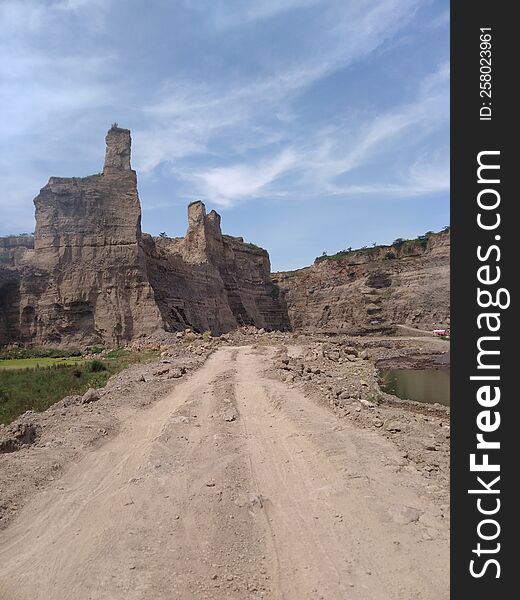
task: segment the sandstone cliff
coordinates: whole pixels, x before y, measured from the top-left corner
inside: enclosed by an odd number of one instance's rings
[[[136,336],[149,334],[161,327],[162,321],[154,300],[153,291],[147,279],[145,259],[140,245],[141,233],[141,212],[136,183],[136,174],[130,167],[130,131],[113,127],[106,136],[107,151],[103,174],[82,178],[66,178],[52,177],[35,199],[36,223],[33,253],[27,253],[19,264],[20,280],[20,342],[85,344],[104,341],[118,346]]]
[[[221,234],[219,217],[213,210],[208,216],[201,202],[189,205],[187,237],[175,240],[150,237],[141,233],[141,214],[136,174],[130,166],[131,144],[130,131],[114,126],[107,133],[105,162],[102,174],[82,178],[52,178],[35,199],[36,225],[34,238],[4,238],[0,240],[0,345],[12,342],[81,345],[96,343],[119,345],[164,329],[171,331],[186,327],[222,333],[242,324],[283,329],[288,327],[288,317],[271,281],[268,255],[266,251]]]
[[[288,329],[287,312],[276,287],[270,280],[270,265],[268,252],[252,244],[247,244],[240,238],[222,235],[220,225],[220,216],[213,210],[207,216],[203,202],[194,202],[188,208],[188,230],[185,237],[176,239],[145,236],[143,240],[150,280],[167,329],[174,330],[188,325],[200,331],[209,330],[220,333],[233,329],[240,325],[252,325],[268,329]]]
[[[338,332],[361,333],[382,330],[398,324],[427,329],[448,326],[450,318],[449,271],[450,232],[430,235],[427,239],[403,242],[393,246],[385,246],[341,253],[333,257],[319,257],[312,266],[295,271],[276,273],[272,276],[273,282],[278,285],[287,303],[291,325],[296,329]]]
[[[18,340],[20,336],[19,321],[20,291],[20,274],[18,268],[27,253],[34,249],[34,240],[32,236],[21,235],[0,238],[0,347],[14,340]]]

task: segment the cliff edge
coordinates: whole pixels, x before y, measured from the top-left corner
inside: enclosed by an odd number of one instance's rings
[[[311,266],[290,272],[273,273],[272,280],[280,288],[288,307],[289,318],[293,328],[310,331],[323,331],[361,334],[388,330],[400,325],[429,330],[439,327],[448,327],[450,322],[450,231],[422,236],[415,240],[397,240],[393,245],[340,252],[336,255],[319,257]]]

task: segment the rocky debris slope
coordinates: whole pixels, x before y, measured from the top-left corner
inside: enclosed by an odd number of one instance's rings
[[[439,327],[448,327],[450,318],[449,277],[450,231],[431,235],[427,240],[409,241],[392,246],[384,246],[340,253],[333,257],[319,257],[312,266],[295,271],[275,273],[272,277],[274,283],[279,286],[287,303],[290,321],[293,328],[318,331],[342,331],[346,333],[362,333],[385,330],[399,324],[430,330]]]
[[[450,428],[449,421],[449,408],[438,404],[429,404],[399,399],[382,391],[379,386],[377,364],[381,361],[391,364],[398,364],[401,360],[445,358],[448,347],[447,343],[434,339],[422,338],[402,340],[398,338],[353,338],[349,337],[333,340],[317,336],[309,338],[301,336],[292,341],[287,340],[280,350],[274,366],[274,376],[303,390],[308,397],[319,398],[337,414],[361,428],[376,430],[394,442],[401,450],[401,458],[395,468],[408,468],[419,470],[425,477],[433,479],[432,490],[442,505],[447,506],[448,501]]]
[[[131,142],[130,131],[113,125],[106,137],[106,155],[103,173],[83,178],[52,177],[35,199],[36,215],[35,236],[0,238],[0,346],[11,342],[64,344],[81,346],[96,343],[120,346],[136,338],[149,336],[161,330],[174,331],[188,326],[198,330],[227,331],[239,325],[253,324],[263,328],[288,328],[287,313],[270,278],[269,258],[267,252],[242,240],[221,235],[219,215],[213,211],[208,216],[201,201],[189,206],[189,226],[186,238],[174,240],[143,236],[141,229],[141,209],[137,189],[137,177],[130,164]]]

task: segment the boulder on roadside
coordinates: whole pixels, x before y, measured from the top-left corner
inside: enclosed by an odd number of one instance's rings
[[[97,389],[91,388],[89,388],[83,395],[81,400],[81,404],[88,404],[92,402],[98,401],[100,398],[100,393]]]
[[[384,429],[390,432],[399,432],[402,430],[402,426],[399,420],[394,418],[391,418],[386,421],[384,425]]]
[[[80,395],[70,395],[72,396],[67,396],[65,397],[60,401],[53,406],[57,408],[57,405],[61,405],[64,409],[65,408],[69,406],[80,404],[82,400],[82,396]]]
[[[168,379],[179,378],[186,373],[186,368],[184,367],[174,367],[169,369],[168,375]]]
[[[359,403],[368,408],[376,408],[377,405],[375,403],[364,399],[361,399],[360,398]]]

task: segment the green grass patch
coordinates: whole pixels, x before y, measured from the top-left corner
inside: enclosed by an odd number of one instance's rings
[[[19,359],[44,358],[61,358],[78,357],[82,354],[80,350],[72,348],[70,349],[46,348],[40,348],[37,347],[33,348],[13,348],[6,350],[0,350],[0,361],[6,360]]]
[[[122,348],[119,348],[111,350],[105,354],[105,358],[110,359],[118,359],[123,358],[128,355],[130,355],[128,351]]]
[[[80,357],[56,358],[48,357],[42,358],[31,358],[9,359],[0,360],[0,371],[7,370],[32,369],[64,365],[63,366],[79,364],[84,360]]]
[[[90,372],[100,372],[108,370],[104,362],[99,360],[95,360],[90,363],[90,364],[89,368]]]
[[[124,350],[116,350],[114,356],[92,361],[86,360],[76,360],[74,364],[64,362],[47,365],[42,365],[42,359],[24,359],[33,361],[30,367],[6,368],[7,363],[17,362],[21,359],[0,361],[0,380],[0,423],[7,424],[28,410],[42,411],[66,396],[76,394],[82,394],[90,387],[103,387],[112,375],[137,362],[148,362],[158,357],[158,352],[146,352],[136,353]],[[39,366],[35,367],[35,362],[39,362]],[[70,358],[64,360],[74,360]]]

